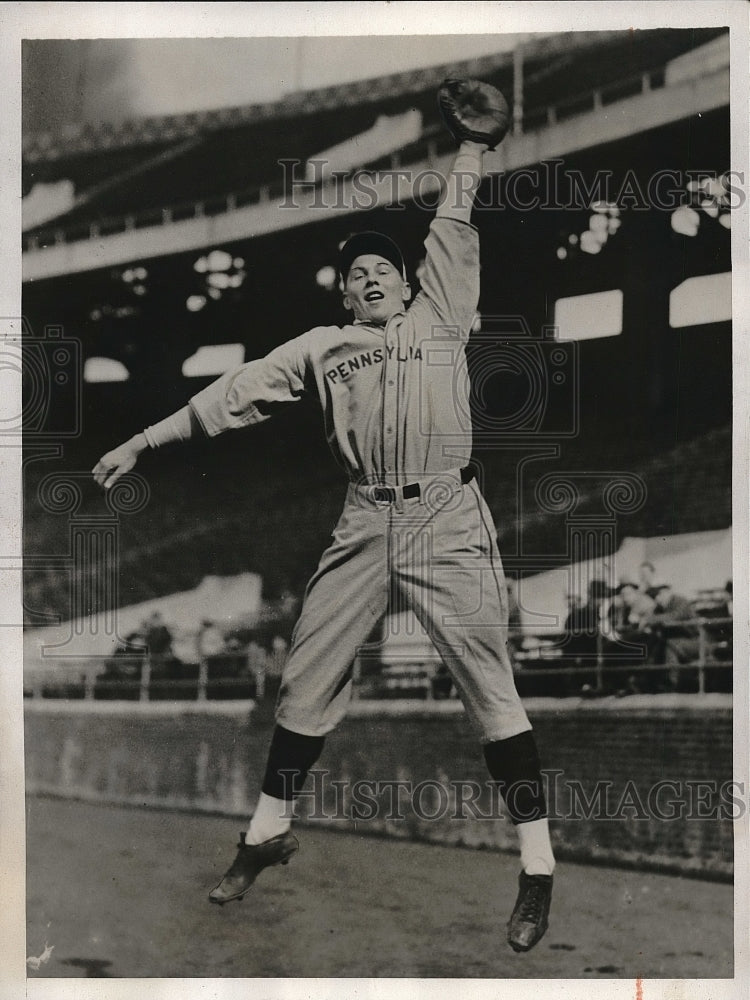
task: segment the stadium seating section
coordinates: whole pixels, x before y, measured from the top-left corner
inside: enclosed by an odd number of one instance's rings
[[[318,427],[294,413],[266,425],[185,448],[145,456],[139,470],[149,484],[150,500],[141,512],[120,515],[120,590],[122,603],[131,604],[198,586],[204,576],[253,571],[263,576],[265,596],[273,597],[285,588],[301,593],[337,521],[346,482],[330,457]],[[648,537],[725,528],[731,524],[731,430],[725,425],[671,450],[655,451],[654,442],[628,440],[624,447],[611,440],[579,441],[563,449],[560,461],[542,464],[545,473],[558,468],[588,470],[624,468],[643,476],[649,495],[643,508],[618,520],[618,535]],[[69,516],[47,512],[39,501],[38,487],[44,476],[69,470],[90,468],[98,455],[96,439],[90,446],[77,441],[78,463],[68,451],[64,461],[32,462],[26,466],[25,542],[28,557],[55,557],[67,553]],[[517,509],[515,469],[506,453],[489,451],[477,454],[487,499],[496,521],[501,552],[514,552]],[[42,624],[46,615],[70,616],[70,574],[44,565],[26,570],[25,597],[28,624]],[[521,526],[524,552],[565,552],[565,517],[540,512],[533,498],[534,482],[529,482],[522,506],[530,515]],[[83,480],[84,501],[76,516],[107,512],[100,492]],[[597,500],[583,499],[579,513],[595,512]],[[110,445],[117,432],[110,427]]]

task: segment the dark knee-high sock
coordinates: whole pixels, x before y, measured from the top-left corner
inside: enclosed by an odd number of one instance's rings
[[[536,741],[532,731],[528,730],[509,738],[490,742],[483,745],[485,760],[491,776],[497,783],[512,822],[518,824],[546,817],[547,811]]]
[[[504,798],[509,815],[518,832],[521,850],[521,861],[523,869],[529,874],[552,874],[555,864],[549,833],[546,801],[535,737],[530,730],[506,739],[486,743],[483,748],[488,769]]]
[[[324,736],[309,736],[293,732],[277,724],[273,733],[262,790],[266,794],[278,799],[293,800],[303,788],[308,772],[318,759],[322,751],[324,743]]]
[[[272,737],[261,795],[246,834],[246,843],[257,844],[286,832],[291,825],[293,800],[298,796],[303,787],[309,771],[319,757],[324,745],[324,737],[313,737],[295,733],[277,725]]]

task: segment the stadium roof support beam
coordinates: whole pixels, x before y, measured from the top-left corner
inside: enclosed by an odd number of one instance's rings
[[[23,281],[31,281],[82,272],[244,240],[359,211],[366,207],[381,206],[430,194],[430,183],[424,183],[417,192],[405,176],[394,184],[394,175],[388,173],[368,184],[367,206],[350,180],[336,187],[297,191],[293,204],[289,195],[280,201],[264,201],[216,215],[199,217],[100,236],[93,239],[28,250],[23,256]],[[507,172],[621,139],[728,105],[729,69],[723,69],[651,90],[599,107],[595,96],[593,109],[528,133],[511,136],[487,159],[487,173]],[[433,190],[437,187],[436,175],[447,173],[453,154],[436,159],[426,159],[409,165],[411,176],[429,172],[434,178]]]

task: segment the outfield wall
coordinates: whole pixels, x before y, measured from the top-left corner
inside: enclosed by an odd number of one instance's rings
[[[642,695],[596,701],[537,699],[526,702],[547,774],[553,839],[558,857],[725,879],[733,872],[733,820],[745,812],[748,790],[731,787],[733,776],[731,695]],[[245,824],[257,797],[273,720],[271,705],[248,702],[168,703],[67,702],[31,699],[25,703],[26,791],[88,800],[225,814]],[[352,831],[505,851],[516,850],[516,834],[487,778],[482,754],[458,702],[354,702],[347,720],[329,738],[298,809],[302,825],[309,822]]]

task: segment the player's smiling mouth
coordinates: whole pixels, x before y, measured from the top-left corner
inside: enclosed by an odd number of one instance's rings
[[[374,290],[365,294],[365,302],[372,302],[381,300],[385,298],[384,294],[378,290]]]

